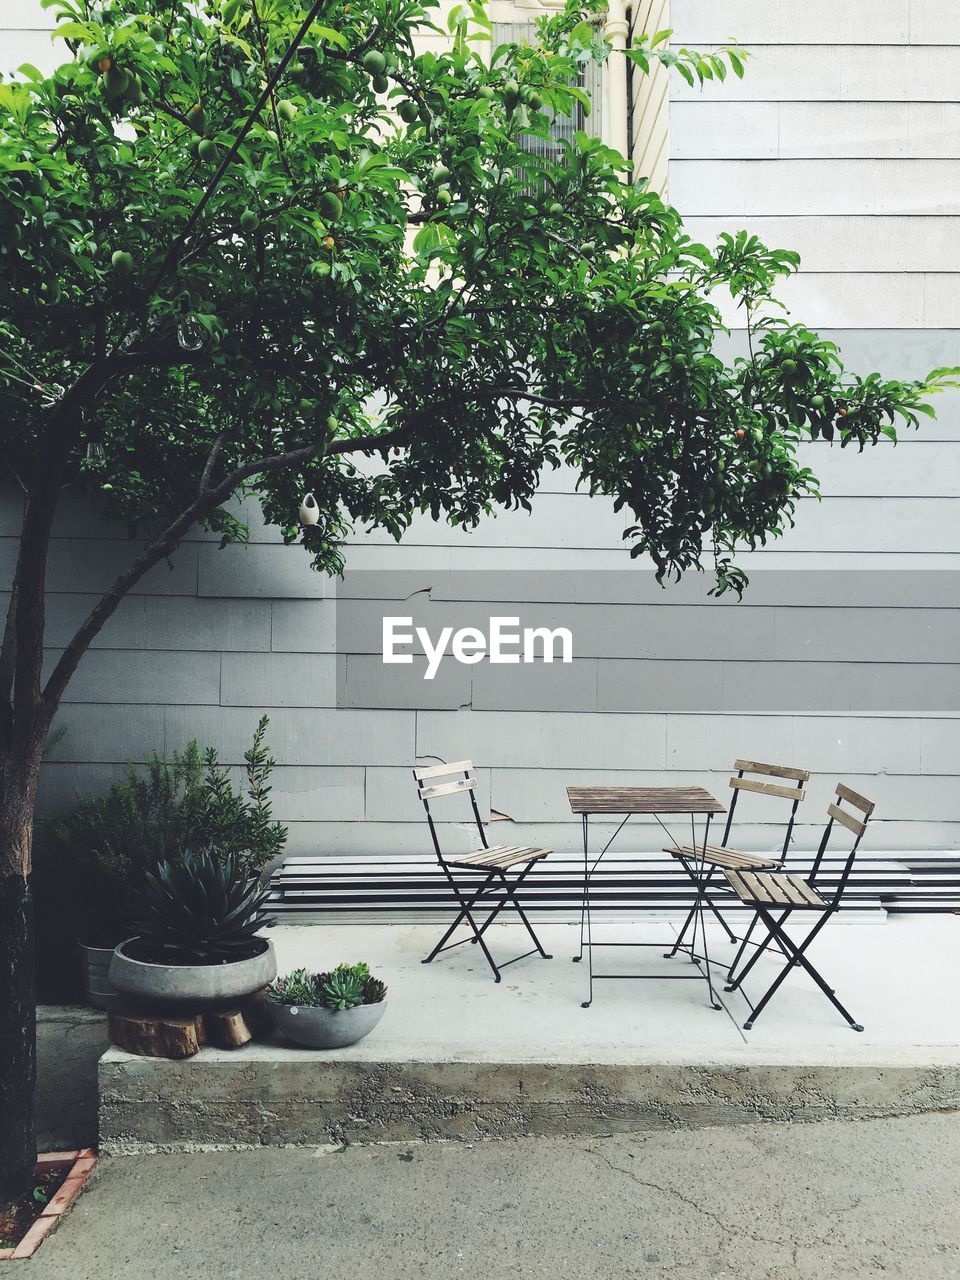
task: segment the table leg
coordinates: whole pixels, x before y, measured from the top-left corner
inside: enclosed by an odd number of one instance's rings
[[[723,1007],[718,1000],[713,987],[708,944],[706,935],[704,906],[705,900],[705,868],[711,816],[708,812],[706,817],[703,843],[697,871],[697,896],[695,904],[697,915],[694,922],[693,943],[691,950],[691,959],[696,949],[696,924],[699,919],[703,950],[704,969],[712,1008],[721,1011]],[[691,826],[695,832],[695,821],[691,813]],[[692,844],[696,848],[695,837]]]
[[[582,1008],[588,1008],[592,1005],[593,993],[593,962],[592,929],[590,890],[590,870],[588,866],[588,826],[587,815],[584,815],[584,825],[583,829],[585,870],[584,891],[584,902],[586,925],[586,948],[588,963],[588,999],[582,1003]]]
[[[587,897],[588,871],[588,815],[584,813],[581,817],[582,841],[584,864],[583,895],[581,903],[580,938],[579,953],[572,958],[575,963],[580,962],[583,956],[584,944],[584,933]]]

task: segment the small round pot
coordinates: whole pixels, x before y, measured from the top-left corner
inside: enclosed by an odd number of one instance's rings
[[[305,1007],[278,1004],[267,998],[266,1007],[274,1026],[292,1042],[307,1048],[326,1049],[340,1048],[355,1043],[371,1032],[381,1019],[386,1007],[386,1001],[340,1010],[318,1007]]]
[[[135,960],[124,952],[127,945],[137,939],[129,939],[115,948],[109,971],[110,982],[121,992],[149,1002],[198,1008],[221,1005],[247,997],[270,983],[277,975],[277,965],[272,941],[263,939],[265,947],[258,955],[242,960],[213,965],[154,963]]]
[[[80,943],[79,947],[83,987],[88,1003],[95,1008],[104,1010],[109,1008],[111,998],[117,994],[117,990],[110,981],[108,975],[114,952],[114,947],[99,947]]]

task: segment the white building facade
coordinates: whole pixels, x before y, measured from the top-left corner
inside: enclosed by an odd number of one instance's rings
[[[363,707],[336,705],[355,654],[336,652],[334,585],[310,572],[305,554],[259,527],[248,546],[218,550],[216,539],[192,538],[125,603],[81,665],[58,721],[65,732],[44,769],[44,803],[60,805],[79,788],[101,788],[126,761],[197,738],[237,764],[263,711],[270,714],[277,815],[290,825],[290,851],[314,854],[426,851],[426,833],[409,774],[414,761],[475,759],[486,807],[509,819],[509,842],[575,848],[580,833],[565,804],[566,783],[698,781],[720,792],[735,756],[806,766],[814,772],[797,839],[809,847],[838,776],[877,801],[874,848],[943,850],[960,844],[960,598],[960,397],[943,399],[938,421],[895,447],[887,442],[859,457],[818,442],[807,451],[823,483],[823,502],[803,501],[796,528],[774,547],[744,558],[760,586],[739,605],[707,601],[707,582],[694,582],[620,610],[598,603],[570,670],[520,672],[512,685],[493,687],[478,667],[434,683],[418,702],[376,705],[376,682]],[[746,77],[691,90],[679,78],[631,76],[616,53],[603,75],[599,127],[681,211],[693,236],[711,244],[720,231],[747,227],[773,245],[798,249],[803,268],[780,292],[794,316],[834,337],[852,367],[908,376],[960,362],[956,292],[960,235],[960,26],[952,0],[728,0],[648,0],[629,9],[614,1],[605,24],[614,47],[638,31],[672,27],[677,47],[707,48],[734,39],[751,51]],[[487,571],[502,579],[514,570],[595,574],[631,569],[620,537],[627,520],[558,476],[546,478],[533,514],[508,513],[468,535],[420,520],[400,547],[383,535],[355,539],[347,566],[414,573]],[[53,647],[130,556],[130,544],[88,521],[58,527],[51,564],[50,636]],[[6,0],[0,12],[0,68],[53,62],[49,15],[36,0]],[[16,548],[16,514],[9,504],[0,511],[0,583],[9,583]],[[495,1],[490,14],[497,24],[529,24],[544,6]],[[763,816],[742,843],[764,844]],[[558,617],[577,601],[545,599]],[[735,314],[728,349],[743,341]]]

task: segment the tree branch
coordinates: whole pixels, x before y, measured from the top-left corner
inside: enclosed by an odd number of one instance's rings
[[[215,486],[209,487],[210,478],[225,438],[222,433],[215,442],[206,462],[196,497],[189,507],[143,549],[141,553],[91,611],[63,651],[42,692],[46,717],[49,721],[84,652],[128,592],[147,572],[172,552],[192,525],[214,511],[232,496],[245,480],[307,464],[317,457],[316,447],[309,446],[254,460],[236,468]],[[406,444],[419,427],[442,409],[474,400],[516,399],[569,411],[576,403],[541,395],[525,387],[498,387],[481,394],[452,396],[411,415],[400,424],[388,430],[334,440],[325,447],[324,456],[338,456],[355,452],[375,453]]]

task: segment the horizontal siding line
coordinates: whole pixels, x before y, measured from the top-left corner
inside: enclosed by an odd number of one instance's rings
[[[853,721],[900,720],[937,723],[946,722],[960,723],[960,714],[954,712],[918,711],[845,711],[833,712],[800,710],[796,711],[762,711],[754,710],[732,711],[654,711],[592,710],[585,712],[561,709],[473,710],[465,707],[451,708],[416,708],[332,706],[303,708],[272,705],[270,710],[277,714],[293,711],[338,711],[355,715],[379,716],[388,713],[398,716],[413,716],[418,714],[459,716],[466,713],[501,717],[518,716],[541,717],[545,715],[566,715],[570,716],[599,715],[714,718],[724,720],[736,718],[792,720],[798,718]],[[224,707],[214,704],[181,703],[85,702],[79,701],[63,705],[71,709],[89,707],[107,709],[155,707],[163,709],[193,711],[211,708],[220,711],[253,712],[255,707],[234,706]],[[321,765],[314,762],[313,767],[385,767],[375,764],[345,760],[335,764]],[[514,766],[486,766],[482,768],[510,768]],[[72,763],[108,763],[100,760]]]

